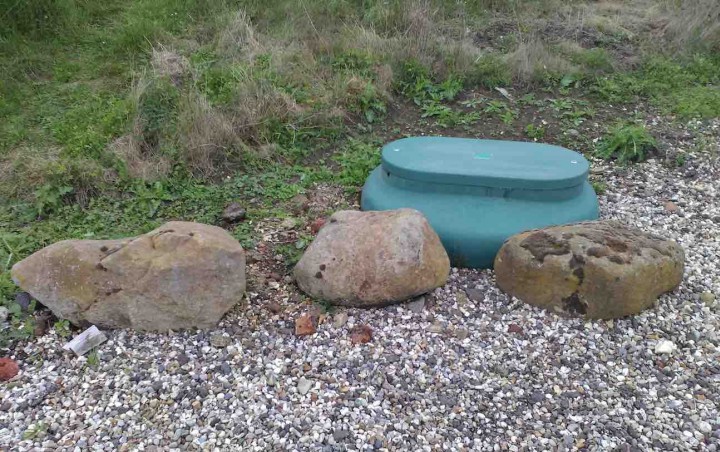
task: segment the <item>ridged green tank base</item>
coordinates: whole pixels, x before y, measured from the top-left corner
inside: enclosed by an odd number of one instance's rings
[[[503,242],[514,234],[531,229],[594,219],[598,217],[598,198],[587,180],[588,163],[580,154],[554,146],[526,143],[448,138],[410,138],[389,143],[383,150],[383,164],[372,171],[363,188],[361,206],[363,210],[387,210],[401,208],[413,208],[423,213],[438,234],[450,257],[452,264],[459,267],[484,268],[492,267],[495,256]],[[456,152],[450,157],[456,166],[451,169],[460,173],[457,178],[441,169],[447,166],[448,154],[442,151],[444,145],[456,150],[465,146],[466,151]],[[546,153],[559,159],[550,159],[546,165],[522,157],[523,152]],[[517,177],[522,172],[544,175],[541,179]],[[486,160],[491,158],[504,161],[488,166]],[[472,158],[457,164],[468,152]],[[547,175],[555,171],[563,177],[556,178]],[[514,152],[504,153],[504,147],[514,148]],[[562,167],[567,156],[570,169]],[[518,166],[522,171],[513,171],[513,165]],[[454,180],[463,181],[453,185]]]

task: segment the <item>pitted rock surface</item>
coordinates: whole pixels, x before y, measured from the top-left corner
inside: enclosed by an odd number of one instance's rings
[[[16,283],[59,316],[79,326],[89,323],[106,328],[130,328],[142,330],[164,330],[196,327],[203,328],[214,326],[226,312],[242,298],[245,290],[245,253],[241,246],[230,234],[218,227],[188,222],[169,222],[155,230],[137,237],[120,240],[69,240],[58,242],[39,251],[19,262],[12,269],[12,276]]]
[[[294,272],[299,287],[310,296],[340,305],[353,306],[378,306],[406,300],[444,285],[450,272],[449,258],[437,235],[420,212],[410,209],[378,212],[341,211],[334,214],[322,229],[296,266]]]
[[[682,247],[674,242],[613,221],[595,221],[528,231],[512,237],[505,242],[496,256],[494,267],[498,286],[504,291],[528,303],[566,315],[606,319],[635,314],[651,306],[660,294],[676,289],[682,280],[684,268],[684,253]]]

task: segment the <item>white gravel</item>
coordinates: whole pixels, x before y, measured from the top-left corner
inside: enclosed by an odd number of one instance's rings
[[[249,305],[231,312],[216,331],[149,334],[113,330],[99,350],[99,363],[95,366],[61,350],[65,341],[52,332],[14,351],[23,371],[15,380],[0,387],[0,449],[23,450],[162,450],[185,449],[222,450],[572,450],[717,450],[720,437],[720,165],[715,144],[704,154],[695,154],[683,169],[671,169],[653,161],[629,168],[609,168],[603,172],[609,191],[601,198],[603,218],[615,218],[679,241],[687,252],[686,278],[678,292],[663,296],[655,308],[629,319],[593,322],[565,319],[509,299],[494,286],[492,271],[453,270],[449,284],[426,297],[424,310],[417,304],[373,310],[347,310],[348,322],[324,320],[315,335],[299,338],[293,334],[293,288],[282,282],[270,289],[285,310],[275,315],[263,307],[267,295],[249,293]],[[347,330],[360,323],[371,326],[374,333],[370,344],[352,345]],[[665,209],[667,200],[679,207],[674,213]],[[710,131],[717,136],[718,124]]]

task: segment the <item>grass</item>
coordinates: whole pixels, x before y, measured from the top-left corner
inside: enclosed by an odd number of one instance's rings
[[[587,1],[473,0],[446,3],[439,0],[336,0],[323,2],[210,0],[109,0],[101,3],[70,0],[20,2],[0,0],[0,227],[0,302],[12,308],[13,340],[32,333],[32,313],[17,312],[9,269],[14,262],[62,238],[115,238],[143,233],[172,218],[216,224],[226,203],[238,201],[248,208],[248,219],[230,231],[248,249],[259,240],[254,225],[269,218],[287,216],[286,203],[316,182],[326,182],[356,193],[379,160],[380,144],[409,130],[487,136],[498,133],[551,142],[558,140],[556,129],[580,128],[587,122],[604,120],[595,113],[606,105],[650,105],[681,120],[720,117],[720,63],[713,2],[705,9],[658,0],[652,14],[642,15],[643,27],[623,20],[633,14],[604,16],[599,5]],[[642,127],[625,125],[612,129],[600,143],[599,154],[625,162],[641,161],[654,144]],[[292,264],[310,238],[304,237],[280,250]],[[501,26],[495,42],[481,43],[480,33]],[[655,22],[668,24],[665,37],[646,34]],[[672,53],[647,51],[660,48],[656,41],[662,38]],[[515,98],[499,97],[496,87],[506,88]],[[637,62],[623,60],[629,50]],[[585,35],[595,37],[591,44],[582,40]]]
[[[337,180],[350,189],[356,190],[362,187],[371,170],[375,168],[380,162],[380,148],[379,143],[367,143],[355,140],[352,140],[341,153],[335,156],[335,160],[340,166],[340,170]]]
[[[607,190],[607,184],[603,181],[599,181],[595,180],[590,182],[593,189],[597,195],[604,195]]]
[[[517,79],[526,83],[549,78],[561,77],[565,74],[572,74],[580,71],[568,61],[560,55],[551,51],[541,38],[534,36],[522,38],[515,50],[505,56],[505,61],[512,69]]]
[[[3,17],[1,110],[5,118],[0,127],[0,200],[40,199],[39,213],[48,208],[42,200],[83,203],[100,192],[117,190],[131,180],[154,181],[169,177],[177,168],[210,181],[228,171],[245,168],[247,153],[259,153],[278,160],[306,156],[309,150],[331,146],[347,120],[374,125],[386,119],[388,102],[399,94],[423,104],[423,114],[446,128],[478,122],[477,114],[465,115],[448,105],[462,88],[508,86],[515,82],[545,83],[553,79],[566,88],[587,76],[601,99],[631,103],[643,96],[680,117],[714,117],[720,108],[717,61],[701,56],[684,65],[662,58],[649,61],[640,71],[602,75],[613,70],[613,58],[606,49],[574,47],[572,51],[559,51],[526,22],[520,23],[516,48],[505,54],[480,51],[466,30],[481,27],[491,19],[489,11],[516,11],[516,1],[478,1],[450,4],[438,2],[372,1],[361,4],[347,0],[296,8],[292,1],[274,0],[267,4],[226,2],[112,1],[90,6],[73,1],[21,3]],[[530,12],[567,17],[562,7],[532,2],[522,6]],[[514,121],[513,112],[504,111],[503,121],[510,126]]]
[[[706,119],[720,116],[720,57],[716,55],[705,56],[695,55],[680,62],[664,57],[653,57],[648,59],[638,70],[626,73],[620,73],[598,79],[592,88],[599,97],[610,102],[628,103],[642,99],[648,99],[663,111],[685,119],[694,118]]]
[[[679,2],[673,1],[665,2],[665,6],[669,11],[670,19],[667,25],[667,33],[674,48],[681,52],[688,48],[698,51],[716,52],[720,50],[720,3],[713,0],[698,0],[696,1]]]

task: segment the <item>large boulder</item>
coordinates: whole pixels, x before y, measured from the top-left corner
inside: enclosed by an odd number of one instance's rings
[[[155,230],[138,237],[120,240],[69,240],[58,242],[39,251],[13,266],[12,275],[14,282],[58,315],[80,326],[90,323],[105,328],[130,328],[142,330],[158,330],[211,327],[242,298],[246,287],[244,250],[234,238],[221,228],[189,222],[169,222]]]
[[[437,235],[420,212],[410,209],[364,212],[354,211],[341,211],[334,214],[320,231],[295,268],[294,273],[299,287],[310,296],[340,305],[365,307],[384,305],[405,300],[429,291],[444,284],[448,278],[450,267],[448,256]]]
[[[505,242],[497,254],[494,265],[498,287],[523,301],[558,313],[594,319],[609,319],[635,314],[651,306],[661,294],[675,289],[682,280],[684,268],[684,253],[682,247],[673,241],[612,221],[594,221],[529,231],[513,236]]]

